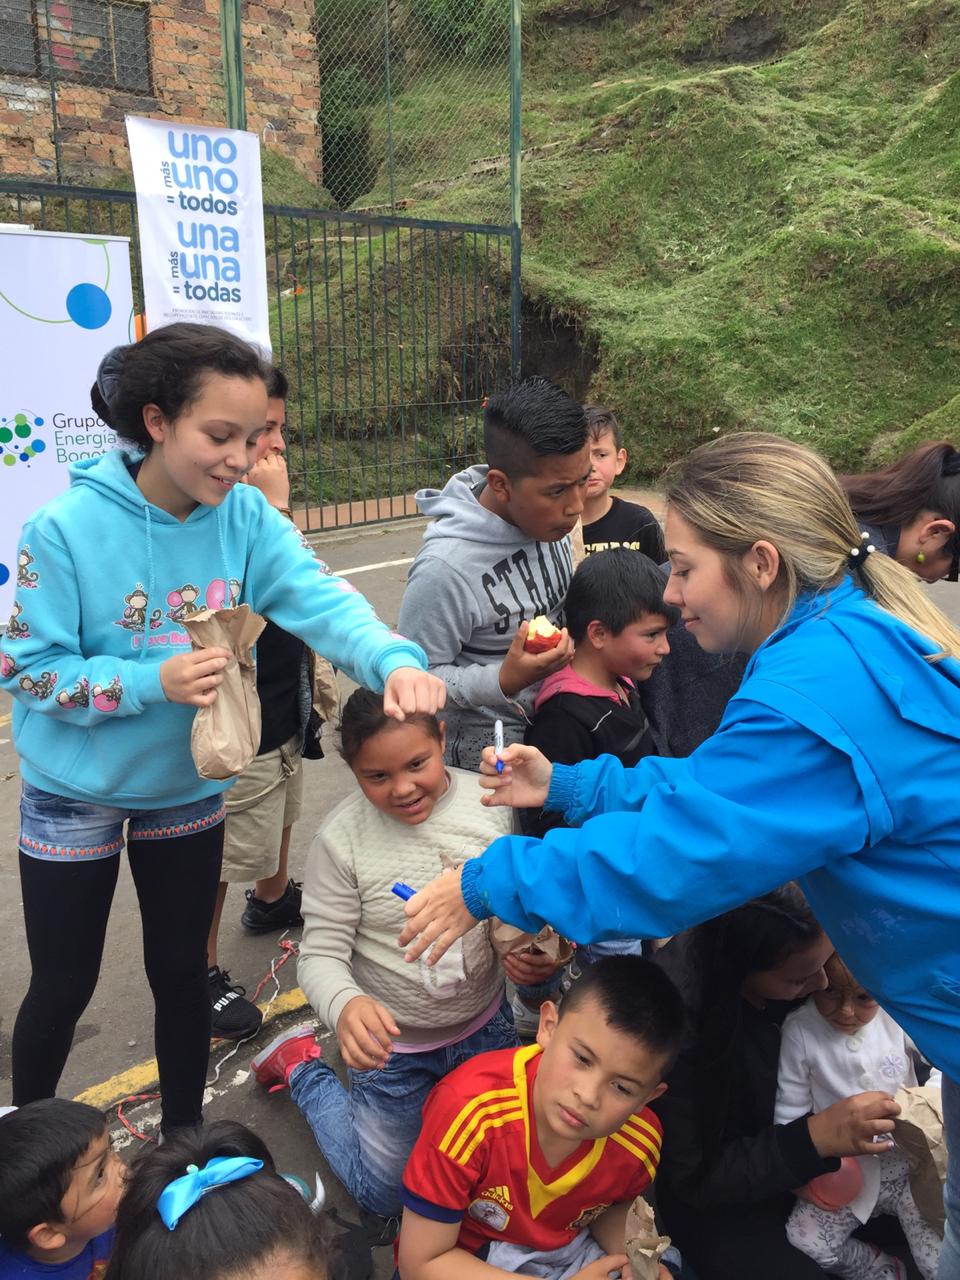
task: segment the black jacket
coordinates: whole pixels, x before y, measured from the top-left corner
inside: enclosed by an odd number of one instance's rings
[[[533,722],[525,731],[524,743],[537,747],[553,763],[574,764],[606,754],[614,755],[627,767],[633,767],[642,757],[655,753],[656,746],[634,686],[625,684],[622,688],[627,701],[616,702],[610,697],[566,691],[557,693],[539,706]],[[552,828],[565,825],[560,815],[532,809],[520,811],[521,830],[527,835],[541,837]]]
[[[698,986],[693,970],[687,935],[679,935],[657,953],[657,961],[676,982],[688,1006],[692,1029],[689,1041],[668,1076],[668,1091],[651,1105],[664,1126],[664,1145],[656,1185],[658,1208],[669,1233],[676,1236],[682,1251],[684,1235],[702,1230],[703,1214],[712,1210],[735,1216],[735,1207],[777,1200],[815,1177],[840,1167],[838,1159],[821,1157],[813,1145],[805,1117],[785,1125],[773,1125],[782,1021],[798,1002],[769,1002],[763,1010],[739,1000],[721,1058],[712,1062],[696,1032],[703,1019],[696,1005]]]

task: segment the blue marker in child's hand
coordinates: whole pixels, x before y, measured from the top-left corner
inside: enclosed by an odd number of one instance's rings
[[[395,882],[390,891],[403,900],[406,901],[413,897],[417,891],[404,883],[400,882]]]
[[[502,720],[497,719],[494,726],[496,765],[496,770],[498,774],[502,774],[505,765],[500,757],[504,749],[504,741],[503,724]]]

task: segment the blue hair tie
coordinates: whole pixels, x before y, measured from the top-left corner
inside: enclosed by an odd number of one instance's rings
[[[171,1231],[175,1229],[179,1221],[208,1191],[248,1177],[263,1168],[263,1160],[247,1157],[214,1157],[201,1170],[194,1164],[188,1165],[186,1174],[172,1181],[164,1188],[157,1201],[157,1210],[165,1226]]]

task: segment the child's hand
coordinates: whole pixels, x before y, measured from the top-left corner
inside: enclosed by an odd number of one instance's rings
[[[394,670],[388,677],[385,683],[383,699],[384,714],[402,722],[407,715],[419,713],[434,714],[443,707],[446,699],[446,686],[438,677],[414,667],[402,667]]]
[[[592,1262],[575,1274],[570,1280],[606,1280],[610,1273],[622,1271],[628,1267],[629,1261],[626,1254],[612,1254],[603,1257]]]
[[[524,621],[519,627],[501,664],[499,681],[502,692],[508,697],[513,697],[529,686],[539,682],[547,676],[569,664],[574,654],[574,646],[565,627],[561,632],[561,639],[555,647],[540,654],[530,654],[523,648],[530,625]]]
[[[164,661],[160,667],[160,682],[167,701],[201,707],[211,705],[218,697],[218,688],[223,679],[222,672],[233,656],[228,649],[213,647],[179,654]]]
[[[503,764],[502,773],[497,773],[495,748],[491,746],[483,749],[480,766],[480,785],[490,793],[482,797],[481,803],[489,807],[510,806],[521,808],[542,808],[546,801],[552,775],[552,764],[537,748],[520,744],[511,744],[499,756]]]
[[[900,1107],[889,1093],[878,1091],[861,1093],[835,1103],[821,1112],[810,1117],[807,1122],[811,1139],[818,1153],[823,1157],[869,1154],[878,1155],[893,1148],[894,1143],[886,1138],[894,1128],[893,1118],[900,1113]],[[883,1135],[885,1140],[873,1142],[876,1135]]]
[[[369,996],[363,995],[351,999],[344,1007],[337,1021],[336,1032],[343,1060],[347,1066],[359,1071],[385,1067],[392,1050],[392,1038],[400,1035],[400,1030],[388,1008]]]
[[[271,505],[280,508],[288,508],[290,501],[290,485],[287,464],[282,454],[276,452],[267,454],[256,462],[245,477],[245,482],[260,490]]]
[[[544,982],[563,967],[541,952],[537,951],[524,950],[505,955],[502,960],[502,965],[507,976],[515,985],[538,985]]]

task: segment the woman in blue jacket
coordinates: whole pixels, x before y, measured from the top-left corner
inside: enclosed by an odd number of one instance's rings
[[[777,437],[733,435],[697,450],[682,464],[667,491],[667,545],[673,572],[665,595],[705,650],[753,655],[717,732],[687,759],[647,758],[630,771],[608,756],[576,766],[552,766],[530,748],[512,747],[503,754],[504,773],[496,775],[492,750],[483,765],[491,803],[554,808],[574,829],[555,829],[543,840],[503,837],[457,875],[444,875],[411,900],[402,945],[417,939],[407,958],[414,959],[432,945],[434,959],[478,920],[494,914],[526,930],[548,923],[581,943],[614,936],[666,936],[717,915],[792,878],[799,878],[819,920],[851,969],[945,1075],[946,1122],[954,1147],[947,1193],[948,1227],[941,1276],[960,1277],[960,823],[956,767],[960,737],[960,633],[933,607],[908,570],[866,543],[836,478],[818,454]]]

